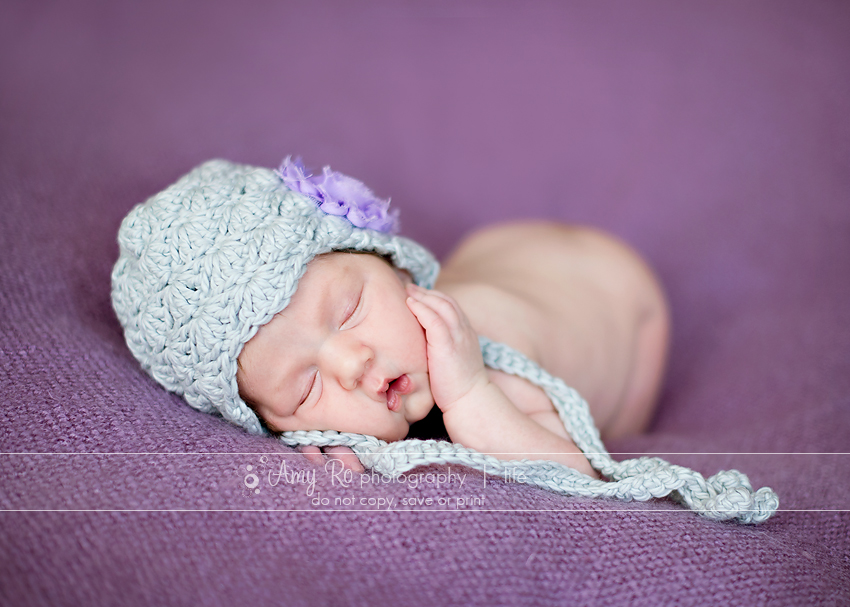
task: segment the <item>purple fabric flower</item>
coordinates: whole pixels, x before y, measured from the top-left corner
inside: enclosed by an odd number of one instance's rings
[[[293,191],[303,194],[316,200],[319,209],[328,214],[344,216],[356,227],[392,233],[398,230],[398,210],[388,211],[390,201],[378,199],[362,182],[338,172],[332,171],[329,166],[324,167],[321,175],[313,175],[307,172],[299,157],[294,160],[289,155],[284,160],[277,172],[286,186]]]

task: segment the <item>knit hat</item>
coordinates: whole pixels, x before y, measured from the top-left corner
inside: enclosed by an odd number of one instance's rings
[[[360,182],[325,168],[321,176],[308,175],[300,163],[287,158],[278,172],[215,160],[199,166],[166,190],[133,209],[119,229],[120,255],[112,274],[112,303],[124,329],[127,344],[146,371],[165,388],[182,395],[190,405],[204,412],[214,412],[256,434],[265,432],[255,413],[240,398],[236,380],[237,358],[244,344],[288,304],[309,261],[318,255],[336,250],[370,251],[390,258],[396,267],[409,271],[417,284],[432,288],[440,267],[431,254],[413,241],[391,234],[397,218]],[[766,520],[778,509],[778,497],[769,487],[753,491],[747,476],[735,470],[720,472],[707,479],[697,472],[651,456],[616,462],[605,449],[586,402],[575,390],[511,347],[479,337],[484,361],[489,367],[524,378],[545,390],[571,438],[606,480],[597,480],[562,464],[543,460],[504,461],[451,442],[411,439],[389,443],[370,436],[332,431],[285,431],[280,438],[287,445],[349,446],[365,466],[392,478],[424,464],[460,464],[567,495],[639,500],[669,496],[710,519],[754,523]]]
[[[315,256],[336,250],[370,251],[390,258],[396,267],[409,271],[417,285],[432,288],[440,265],[426,249],[408,239],[390,234],[397,221],[386,209],[388,203],[377,199],[363,184],[326,168],[322,176],[310,177],[300,163],[287,158],[278,172],[219,160],[206,161],[159,194],[134,208],[122,222],[118,235],[120,255],[112,273],[112,302],[129,347],[144,369],[163,387],[182,396],[194,409],[215,413],[257,435],[265,432],[256,414],[240,398],[236,379],[237,357],[246,342],[288,304],[309,261]]]

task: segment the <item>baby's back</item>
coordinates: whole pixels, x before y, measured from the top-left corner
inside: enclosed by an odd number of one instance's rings
[[[649,422],[663,376],[669,331],[669,317],[663,293],[651,270],[634,251],[613,238],[594,230],[551,223],[513,223],[490,227],[468,236],[445,263],[436,287],[457,299],[478,333],[518,349],[578,390],[587,401],[604,439],[641,432]],[[523,411],[551,430],[564,431],[543,391],[520,379],[491,371],[491,377]]]

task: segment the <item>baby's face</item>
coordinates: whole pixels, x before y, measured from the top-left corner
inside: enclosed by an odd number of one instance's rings
[[[239,358],[237,377],[241,394],[272,429],[280,431],[305,430],[332,430],[373,435],[388,442],[406,437],[410,424],[425,417],[434,404],[429,382],[424,330],[407,306],[405,284],[409,280],[381,258],[367,254],[331,253],[311,260],[288,307],[258,330],[257,334],[245,344]]]

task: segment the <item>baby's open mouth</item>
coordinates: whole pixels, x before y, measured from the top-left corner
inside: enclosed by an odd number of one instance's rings
[[[409,377],[405,374],[388,383],[388,388],[386,393],[387,397],[387,405],[389,409],[394,412],[399,411],[401,407],[401,395],[408,394],[412,389],[412,383]]]

